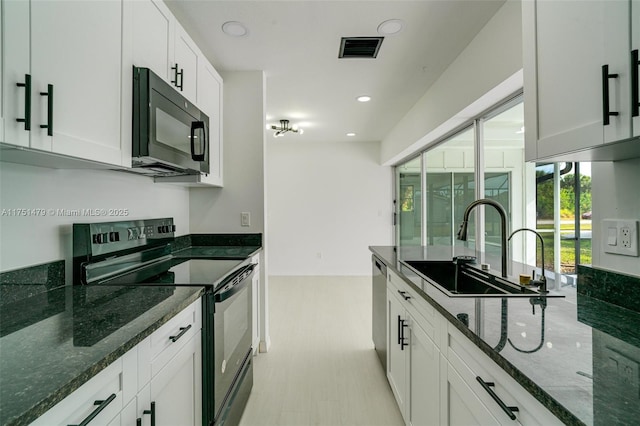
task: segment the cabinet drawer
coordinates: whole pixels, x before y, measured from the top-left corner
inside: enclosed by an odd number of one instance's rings
[[[31,424],[44,426],[57,425],[77,425],[100,409],[94,402],[103,401],[103,407],[91,422],[91,426],[108,425],[118,416],[123,407],[122,386],[123,363],[121,357],[99,373],[68,396]]]
[[[450,324],[448,328],[449,345],[447,349],[447,356],[450,364],[501,424],[544,425],[561,425],[562,423],[537,400],[475,345],[454,326]],[[508,407],[517,407],[516,420],[514,422],[492,397],[479,381],[478,376],[485,382],[495,383],[490,388]]]
[[[201,329],[201,300],[199,299],[163,325],[150,336],[150,357],[152,362],[151,377],[155,376],[160,369]]]

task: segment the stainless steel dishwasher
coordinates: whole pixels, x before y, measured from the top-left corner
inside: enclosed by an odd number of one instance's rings
[[[376,351],[385,371],[387,367],[386,364],[387,347],[386,336],[386,290],[387,270],[385,264],[373,254],[372,256],[372,337]]]

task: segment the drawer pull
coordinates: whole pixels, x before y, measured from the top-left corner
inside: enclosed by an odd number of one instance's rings
[[[505,404],[491,388],[491,387],[495,386],[495,382],[486,382],[479,376],[477,376],[476,379],[489,394],[500,407],[509,417],[512,420],[516,420],[516,417],[514,413],[519,411],[518,407],[513,407],[515,406],[510,407]]]
[[[400,295],[405,299],[403,300],[407,300],[411,299],[411,296],[407,295],[407,293],[408,292],[404,291],[397,290]]]
[[[88,415],[78,426],[86,426],[103,410],[117,397],[115,393],[109,396],[106,400],[98,400],[94,401],[94,405],[99,406]],[[71,426],[77,426],[75,425],[68,425]]]
[[[187,327],[181,327],[179,328],[180,332],[179,334],[174,336],[170,336],[169,339],[173,342],[175,342],[185,334],[192,326],[190,323]]]

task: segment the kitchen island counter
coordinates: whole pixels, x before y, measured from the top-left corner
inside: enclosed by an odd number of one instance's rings
[[[640,415],[639,393],[640,329],[636,326],[640,320],[640,313],[611,304],[582,294],[574,288],[560,290],[555,294],[565,294],[565,298],[513,297],[450,297],[400,262],[404,260],[452,260],[430,257],[425,247],[374,246],[369,249],[389,268],[409,284],[450,322],[565,424],[632,424]],[[622,276],[621,284],[637,285],[638,278]],[[579,267],[578,290],[581,282],[580,273],[589,274],[591,268]],[[620,367],[612,368],[616,361]]]

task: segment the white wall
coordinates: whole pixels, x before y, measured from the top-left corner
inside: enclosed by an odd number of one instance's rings
[[[224,188],[192,188],[190,198],[190,221],[192,233],[265,233],[264,206],[264,176],[265,88],[264,73],[260,70],[222,73],[224,84],[224,150],[223,154]],[[241,227],[241,212],[249,212],[251,216],[251,227]]]
[[[592,265],[606,269],[621,272],[633,275],[640,276],[640,257],[634,257],[609,254],[602,251],[603,240],[602,234],[601,219],[629,219],[640,221],[640,192],[637,185],[640,180],[640,159],[634,159],[620,162],[604,162],[592,163],[592,203],[593,219],[592,226],[593,230],[592,237]]]
[[[445,134],[522,87],[522,45],[521,4],[519,0],[507,0],[503,6],[416,104],[383,140],[381,148],[381,163],[390,164],[398,161]]]
[[[270,275],[371,275],[370,245],[392,245],[392,168],[379,165],[379,143],[373,142],[349,143],[306,143],[294,134],[278,140],[272,139],[267,141],[268,183],[267,187],[269,232],[268,238]]]
[[[72,223],[101,222],[148,218],[173,217],[177,226],[177,235],[189,234],[189,197],[187,188],[163,184],[155,184],[151,178],[113,171],[81,170],[58,170],[2,162],[0,166],[0,209],[129,209],[128,216],[68,216],[52,215],[48,211],[46,216],[11,216],[6,210],[0,218],[0,272],[62,259],[67,260],[67,283],[71,278]]]

